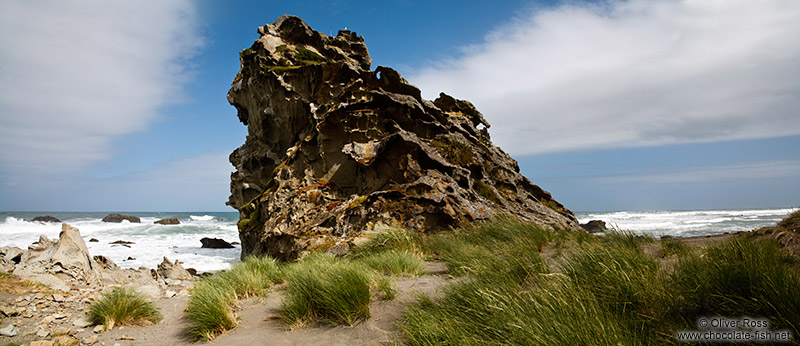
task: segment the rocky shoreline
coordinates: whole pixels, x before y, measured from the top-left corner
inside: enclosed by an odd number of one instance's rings
[[[152,300],[170,299],[188,297],[190,288],[198,276],[193,274],[194,270],[183,268],[180,263],[166,258],[154,270],[146,267],[122,269],[107,257],[99,255],[91,256],[78,229],[64,223],[58,239],[52,240],[43,236],[26,250],[8,246],[0,248],[0,268],[3,272],[3,288],[0,292],[0,314],[3,318],[0,333],[2,343],[13,342],[34,345],[72,344],[91,345],[99,342],[98,333],[102,333],[102,326],[92,326],[85,316],[90,304],[102,294],[120,286],[131,287],[137,292]]]

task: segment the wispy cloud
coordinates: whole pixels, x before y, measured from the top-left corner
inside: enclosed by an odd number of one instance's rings
[[[79,170],[110,157],[113,137],[142,130],[158,116],[161,108],[182,98],[181,87],[186,80],[187,62],[196,52],[200,44],[193,4],[187,0],[165,1],[53,1],[0,1],[0,151],[0,171],[5,171],[7,180],[25,174],[43,174]]]
[[[647,146],[679,143],[773,137],[800,134],[800,39],[800,2],[792,0],[749,1],[745,0],[711,1],[631,0],[605,2],[598,4],[569,4],[551,8],[539,8],[488,35],[482,44],[465,48],[461,56],[420,71],[408,79],[422,88],[427,98],[434,98],[439,91],[473,101],[491,123],[494,141],[506,150],[518,155],[575,150]]]
[[[800,178],[800,161],[791,160],[752,162],[724,165],[696,167],[668,172],[663,172],[591,178],[587,180],[602,183],[637,183],[660,184],[674,184],[731,181],[764,180],[786,178]]]

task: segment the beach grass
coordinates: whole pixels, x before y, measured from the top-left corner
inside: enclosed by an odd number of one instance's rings
[[[376,271],[385,275],[396,276],[417,276],[424,273],[424,267],[423,262],[419,255],[405,250],[393,250],[391,251],[386,251],[359,258],[357,261]]]
[[[269,257],[258,257],[252,256],[247,258],[242,262],[233,266],[230,270],[218,273],[194,285],[186,309],[186,315],[189,322],[189,334],[195,338],[210,340],[219,334],[236,326],[237,322],[234,309],[239,299],[254,296],[261,296],[273,284],[282,280],[281,269],[275,260]]]
[[[155,305],[130,288],[124,287],[113,288],[111,292],[101,295],[97,300],[90,305],[88,314],[89,320],[94,324],[102,324],[105,330],[109,330],[118,325],[156,323],[162,319],[162,315]]]
[[[680,261],[673,278],[680,295],[680,304],[676,309],[687,324],[693,324],[698,317],[715,315],[722,316],[751,316],[769,319],[772,330],[788,328],[798,337],[800,330],[800,275],[793,269],[794,259],[781,251],[773,240],[767,239],[754,239],[746,237],[735,237],[728,241],[709,247],[700,255],[687,256]]]
[[[436,258],[446,261],[454,274],[464,278],[447,287],[443,298],[435,300],[423,295],[409,308],[399,326],[403,343],[411,345],[519,345],[589,344],[606,345],[674,344],[677,331],[695,329],[699,316],[755,317],[768,319],[772,330],[789,330],[798,335],[797,325],[800,320],[800,282],[791,257],[781,252],[774,241],[736,237],[705,249],[694,250],[680,241],[665,240],[655,245],[656,239],[627,232],[611,232],[601,237],[587,236],[578,232],[549,231],[509,220],[500,219],[472,228],[456,230],[424,239],[425,249]],[[544,266],[538,255],[543,245],[558,249],[556,267]],[[679,262],[675,268],[662,263],[664,253],[675,254]],[[643,250],[660,244],[662,256]]]
[[[370,283],[369,270],[361,264],[320,253],[313,253],[303,260],[287,267],[285,272],[287,285],[286,297],[282,303],[281,318],[291,328],[318,323],[339,324],[352,325],[370,316],[369,306],[370,300]]]

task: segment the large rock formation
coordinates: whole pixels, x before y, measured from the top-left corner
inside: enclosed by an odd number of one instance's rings
[[[471,103],[442,94],[434,101],[423,100],[419,90],[393,69],[381,66],[370,71],[371,60],[362,36],[344,29],[334,38],[314,31],[298,17],[283,16],[275,22],[259,28],[260,39],[240,53],[241,67],[228,94],[228,101],[237,108],[239,120],[249,128],[246,143],[231,154],[230,159],[237,171],[232,174],[230,205],[240,211],[239,227],[243,256],[266,253],[281,259],[292,259],[305,249],[334,246],[338,251],[367,229],[379,223],[425,232],[462,226],[503,213],[556,228],[579,228],[574,215],[544,191],[520,174],[517,162],[490,141],[487,122]]]

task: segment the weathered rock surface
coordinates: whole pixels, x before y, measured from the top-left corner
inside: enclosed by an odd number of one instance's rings
[[[175,225],[180,224],[180,221],[176,218],[166,218],[164,219],[158,220],[154,222],[155,224],[168,225]]]
[[[379,223],[426,232],[467,225],[503,212],[547,227],[577,229],[579,225],[573,214],[545,191],[520,174],[517,162],[491,142],[487,129],[489,124],[471,103],[442,94],[434,102],[423,99],[419,90],[393,69],[381,66],[370,71],[371,60],[362,36],[344,29],[334,38],[314,31],[298,17],[283,16],[275,22],[259,28],[260,37],[250,48],[241,51],[241,67],[228,94],[228,101],[237,108],[239,121],[248,126],[247,142],[229,156],[237,171],[232,174],[229,204],[240,211],[239,229],[243,256],[266,253],[281,259],[293,259],[304,250],[315,247],[344,249],[365,230]]]
[[[164,257],[162,263],[158,264],[157,272],[160,277],[164,279],[183,280],[192,280],[193,276],[185,269],[182,267],[178,261],[172,262],[166,257]]]
[[[21,260],[23,254],[23,250],[16,247],[3,246],[5,247],[0,247],[0,271],[8,273],[14,271],[15,267]]]
[[[38,216],[34,217],[31,221],[36,222],[52,222],[59,223],[62,221],[52,216],[47,215],[45,216]]]
[[[203,238],[200,240],[202,244],[201,248],[234,248],[234,246],[226,241],[222,239],[214,238]]]
[[[38,242],[30,246],[22,255],[13,273],[21,277],[41,275],[57,275],[64,278],[89,282],[95,282],[98,278],[95,269],[97,263],[90,257],[86,245],[77,228],[64,223],[57,241],[49,240],[46,236],[41,236]]]
[[[608,230],[605,222],[601,220],[592,220],[584,224],[580,224],[581,227],[589,233],[599,233],[604,232]]]
[[[126,220],[132,223],[141,223],[141,221],[139,217],[113,213],[108,215],[101,220],[104,222],[116,223],[120,223],[124,220]]]

